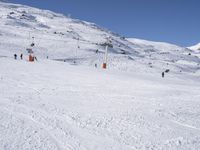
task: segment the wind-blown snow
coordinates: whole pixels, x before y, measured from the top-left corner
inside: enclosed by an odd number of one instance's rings
[[[200,146],[200,85],[199,78],[200,60],[197,52],[189,49],[166,43],[148,41],[136,39],[128,39],[91,23],[74,19],[46,10],[41,10],[27,6],[10,4],[0,2],[0,149],[5,150],[73,150],[175,150],[198,150]],[[109,48],[108,59],[108,70],[101,69],[105,49],[104,45],[108,37],[112,42],[114,48]],[[27,61],[28,57],[26,50],[31,45],[33,35],[35,44],[34,51],[39,61],[32,63]],[[13,59],[13,53],[18,53],[18,60]],[[161,78],[161,72],[168,70],[165,74],[165,78]],[[19,59],[20,53],[24,53],[24,60]],[[97,68],[93,67],[97,63]]]

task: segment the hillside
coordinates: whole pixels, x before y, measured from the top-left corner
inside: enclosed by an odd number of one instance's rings
[[[42,10],[31,7],[0,2],[0,150],[189,150],[198,150],[200,146],[200,84],[199,79],[200,59],[195,51],[167,43],[149,41],[138,39],[128,39],[92,23],[70,18],[47,10]],[[108,55],[108,70],[101,69],[105,50],[105,44],[109,39],[112,43]],[[38,60],[33,63],[28,61],[28,55],[26,50],[34,42],[33,49]],[[161,72],[170,69],[163,79],[161,76]],[[24,60],[19,58],[20,53],[24,53]],[[15,61],[13,57],[15,53],[19,56]],[[93,67],[97,63],[97,68]]]
[[[108,40],[112,42],[113,47],[109,49],[109,69],[128,71],[155,72],[161,72],[169,68],[173,72],[181,72],[194,73],[199,70],[200,59],[192,55],[188,55],[193,52],[189,49],[169,44],[164,45],[156,42],[149,44],[148,41],[139,42],[135,38],[134,42],[110,31],[100,27],[96,24],[70,18],[64,16],[47,10],[40,10],[26,6],[10,4],[0,3],[0,50],[1,48],[0,55],[12,57],[14,53],[22,53],[27,54],[26,49],[29,48],[31,43],[34,42],[34,52],[39,59],[44,59],[48,56],[51,60],[59,60],[69,62],[70,64],[74,62],[77,64],[93,66],[97,64],[99,68],[103,62],[105,47],[104,45]]]
[[[200,43],[199,43],[195,45],[190,47],[189,48],[196,51],[200,51]]]
[[[191,49],[193,52],[191,53],[195,56],[200,58],[200,43],[193,46],[187,48]]]

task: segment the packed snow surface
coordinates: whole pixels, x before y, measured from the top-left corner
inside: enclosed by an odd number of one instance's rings
[[[42,61],[35,63],[30,63],[25,60],[15,60],[7,58],[0,58],[0,83],[0,149],[5,150],[22,150],[29,149],[34,150],[38,149],[45,150],[111,150],[137,150],[149,149],[176,150],[178,149],[185,150],[191,149],[198,150],[200,146],[200,86],[199,77],[181,74],[173,75],[168,74],[165,78],[161,78],[159,74],[152,74],[130,73],[114,71],[67,65],[63,62],[46,61]]]

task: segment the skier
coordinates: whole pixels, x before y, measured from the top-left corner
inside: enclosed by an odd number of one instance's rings
[[[100,51],[97,49],[96,52],[96,54]]]
[[[16,61],[17,58],[17,54],[14,54],[14,58]]]
[[[163,71],[162,73],[162,78],[164,78],[164,74],[165,75]]]
[[[23,60],[23,54],[20,55],[21,60]]]
[[[97,68],[97,64],[95,64],[95,68]]]

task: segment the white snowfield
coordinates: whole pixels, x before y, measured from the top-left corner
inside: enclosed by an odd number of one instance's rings
[[[24,60],[15,60],[1,57],[0,62],[0,145],[0,150],[38,150],[95,150],[144,150],[148,149],[161,150],[198,150],[200,146],[200,86],[199,77],[188,75],[168,75],[163,79],[157,74],[125,73],[127,72],[110,71],[99,69],[92,69],[87,67],[71,66],[63,62],[46,61],[42,61],[35,63],[30,63]]]
[[[200,150],[200,65],[199,52],[167,43],[146,41],[137,39],[127,39],[91,23],[73,19],[45,10],[41,10],[31,7],[0,2],[0,150]],[[108,70],[101,70],[107,38],[112,42],[113,47],[109,47],[108,58]],[[33,41],[35,45],[33,49],[39,61],[32,63],[27,61],[28,57],[26,50]],[[168,69],[169,73],[165,73],[165,79],[160,74]],[[16,52],[18,56],[17,61],[12,57]],[[21,53],[25,54],[23,60],[18,57]]]

